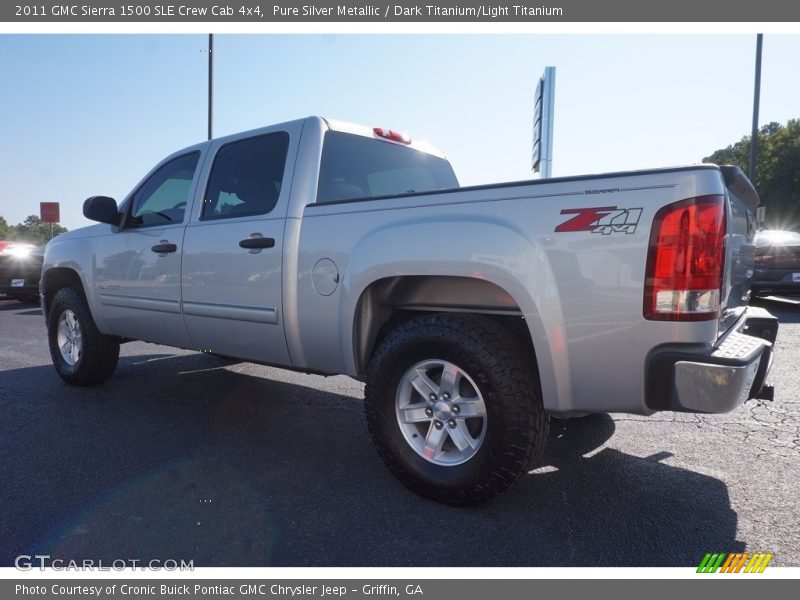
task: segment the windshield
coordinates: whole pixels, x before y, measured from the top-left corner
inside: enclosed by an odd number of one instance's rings
[[[321,162],[317,200],[321,203],[344,200],[367,199],[382,196],[389,196],[457,188],[458,182],[450,165],[446,160],[402,145],[352,134],[330,131],[325,136]]]

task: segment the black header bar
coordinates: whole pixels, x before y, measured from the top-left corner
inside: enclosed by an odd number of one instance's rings
[[[14,1],[0,3],[0,22],[209,22],[309,22],[434,22],[532,22],[536,23],[589,22],[800,22],[800,3],[783,0],[761,0],[757,2],[732,2],[728,0],[674,0],[655,2],[636,0],[558,0],[481,2],[474,0],[396,0],[392,2],[361,0],[328,1],[324,0],[265,2],[257,0],[185,0],[176,2],[144,0],[95,0],[73,3],[49,0]]]

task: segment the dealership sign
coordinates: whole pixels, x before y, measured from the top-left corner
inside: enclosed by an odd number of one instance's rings
[[[553,133],[554,103],[555,75],[555,67],[546,67],[543,75],[538,83],[534,99],[533,134],[532,161],[532,171],[540,173],[540,177],[550,177],[552,165]]]

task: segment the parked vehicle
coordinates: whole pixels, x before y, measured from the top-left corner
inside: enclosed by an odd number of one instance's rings
[[[44,247],[38,247],[32,244],[16,242],[0,241],[0,294],[13,298],[21,302],[39,303],[39,281],[41,274],[44,252]]]
[[[59,375],[72,385],[104,382],[115,370],[121,340],[138,339],[316,373],[343,374],[364,380],[367,423],[381,457],[402,482],[422,495],[455,505],[485,501],[508,487],[533,462],[547,440],[549,417],[611,411],[645,414],[666,410],[714,413],[730,411],[760,391],[769,367],[778,322],[765,310],[746,306],[748,284],[742,267],[752,243],[757,192],[738,168],[707,165],[459,188],[454,172],[442,153],[391,130],[364,127],[313,117],[196,144],[166,158],[118,205],[109,197],[92,197],[84,203],[84,215],[100,224],[63,234],[47,245],[41,290],[52,358]]]
[[[752,284],[753,296],[786,295],[793,296],[800,295],[800,233],[781,230],[761,230],[756,233],[755,240],[755,266]]]

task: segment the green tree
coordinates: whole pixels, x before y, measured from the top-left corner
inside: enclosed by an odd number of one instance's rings
[[[762,205],[766,207],[766,226],[770,228],[800,230],[800,119],[792,119],[784,126],[774,122],[764,126],[758,131],[758,147],[756,171],[753,182],[761,197]],[[746,173],[749,168],[750,136],[745,136],[739,141],[704,158],[703,162],[738,165]]]
[[[14,233],[14,229],[9,225],[4,217],[0,216],[0,240],[9,240],[13,239]]]
[[[38,245],[44,244],[51,239],[51,224],[43,221],[37,215],[29,215],[22,223],[18,224],[14,227],[15,233],[14,238],[19,241],[23,241]],[[67,232],[66,228],[58,224],[52,224],[52,236]]]

